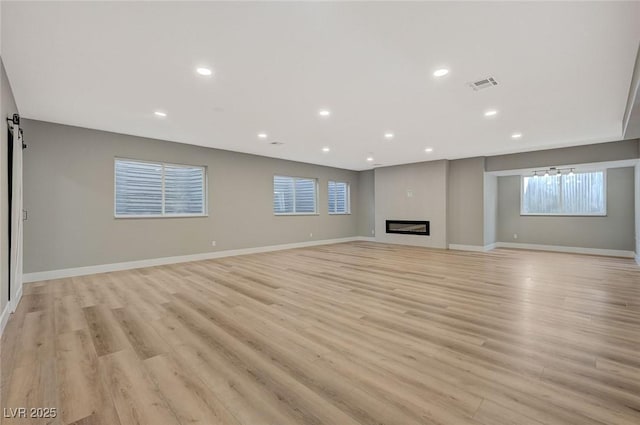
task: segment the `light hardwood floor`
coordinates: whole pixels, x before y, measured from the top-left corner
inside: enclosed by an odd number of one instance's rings
[[[517,425],[562,424],[640,424],[640,269],[632,260],[553,253],[501,250],[485,253],[458,252],[358,242],[63,279],[25,285],[23,301],[7,326],[2,344],[2,407],[58,407],[56,420],[3,420],[8,424],[206,424],[263,425],[452,424]]]

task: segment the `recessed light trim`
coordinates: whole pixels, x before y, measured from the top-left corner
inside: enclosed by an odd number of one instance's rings
[[[330,152],[330,148],[326,146],[322,148],[322,151],[326,153]]]
[[[497,115],[498,113],[498,111],[494,109],[489,110],[485,111],[484,116],[487,117],[493,117]]]
[[[318,115],[322,117],[329,117],[331,115],[331,111],[327,109],[321,109],[318,111]]]
[[[511,136],[512,139],[518,139],[522,138],[522,133],[513,133]]]
[[[395,137],[394,133],[390,132],[386,132],[384,135],[384,137],[385,139],[390,140],[394,138]]]
[[[259,139],[266,139],[268,138],[268,134],[263,132],[260,133],[258,133],[257,136]]]
[[[445,76],[449,73],[449,69],[444,68],[440,68],[433,72],[433,76],[436,77],[441,77]]]
[[[155,111],[154,114],[155,116],[163,118],[167,117],[167,113],[162,111]]]
[[[196,70],[196,71],[199,75],[206,76],[210,76],[214,73],[213,72],[210,68],[202,67],[198,67]]]
[[[427,153],[429,153],[433,152],[433,148],[429,147],[428,147],[423,150]]]

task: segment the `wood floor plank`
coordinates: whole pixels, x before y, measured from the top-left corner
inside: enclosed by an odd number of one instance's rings
[[[175,359],[171,354],[163,354],[144,360],[145,365],[173,411],[176,415],[181,424],[217,425],[221,424],[232,425],[240,425],[240,423],[220,401],[216,395],[190,370],[184,368],[180,361]]]
[[[115,319],[119,324],[130,345],[136,352],[139,358],[144,360],[167,352],[166,344],[157,333],[154,329],[136,310],[130,307],[120,308],[112,310]]]
[[[141,361],[132,350],[124,350],[102,356],[99,360],[99,366],[101,378],[110,390],[121,424],[144,425],[150,424],[159,425],[176,425],[180,423],[175,414],[169,407],[165,398],[148,374]]]
[[[54,306],[55,310],[55,322],[56,333],[60,334],[78,330],[85,328],[88,326],[84,313],[76,298],[73,294],[69,294],[56,298]]]
[[[57,363],[58,409],[63,423],[85,422],[100,425],[119,424],[120,422],[111,397],[104,384],[99,373],[98,358],[88,329],[83,329],[58,335],[56,342]]]
[[[97,355],[102,356],[106,354],[113,353],[124,349],[131,348],[128,338],[122,330],[111,309],[104,305],[99,304],[83,308],[84,313]]]

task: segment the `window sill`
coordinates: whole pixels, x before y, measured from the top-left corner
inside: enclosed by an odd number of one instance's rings
[[[601,214],[557,214],[537,213],[539,214],[531,213],[521,213],[520,216],[527,217],[607,217],[607,213]]]
[[[341,213],[334,213],[330,212],[327,214],[332,215],[338,215],[336,216],[345,215],[351,215],[351,212]]]
[[[114,215],[114,219],[161,219],[182,218],[196,218],[209,217],[209,214],[185,214],[181,215]]]
[[[321,214],[317,213],[274,213],[274,216],[318,216]]]

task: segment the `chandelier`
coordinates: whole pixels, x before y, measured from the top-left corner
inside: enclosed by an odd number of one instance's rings
[[[553,176],[558,176],[564,174],[571,176],[575,175],[574,174],[574,168],[563,168],[551,167],[547,169],[537,170],[533,170],[533,177],[544,176],[544,177]]]

